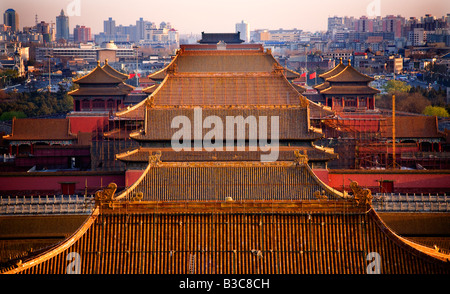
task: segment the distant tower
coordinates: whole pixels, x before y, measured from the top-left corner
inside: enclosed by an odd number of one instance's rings
[[[4,23],[6,26],[10,26],[12,31],[17,32],[19,31],[19,16],[17,12],[14,11],[16,10],[11,9],[7,9],[4,14]]]
[[[76,26],[74,29],[74,42],[77,43],[86,43],[92,40],[91,31],[91,29],[92,28],[83,26],[77,25]]]
[[[115,20],[113,20],[110,16],[109,19],[104,21],[104,31],[105,35],[112,36],[114,36],[116,33],[116,27]]]
[[[69,17],[65,15],[63,10],[62,9],[60,15],[56,17],[56,40],[65,39],[63,40],[68,40],[69,38]]]
[[[142,19],[144,18],[140,18],[140,19],[136,21],[136,37],[137,41],[145,39],[145,23],[147,22]]]
[[[248,23],[243,20],[242,19],[241,23],[237,23],[236,25],[236,29],[235,33],[240,32],[240,38],[246,42],[246,43],[250,42],[250,27]]]

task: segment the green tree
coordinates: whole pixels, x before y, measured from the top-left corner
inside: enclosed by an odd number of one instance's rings
[[[405,82],[394,80],[388,80],[384,86],[385,91],[391,94],[399,92],[405,93],[403,92],[409,92],[411,88],[411,86],[410,86]]]
[[[73,98],[72,96],[68,95],[65,93],[62,98],[60,102],[61,103],[62,111],[64,112],[68,112],[72,110],[73,110],[74,105]]]
[[[450,117],[450,115],[444,107],[436,106],[432,106],[430,105],[424,108],[423,114],[431,116],[444,117]]]
[[[27,116],[21,111],[7,111],[9,112],[4,112],[0,117],[0,121],[6,121],[11,120],[15,117],[16,118],[26,118]]]
[[[0,115],[6,112],[16,111],[24,113],[28,117],[33,117],[53,114],[70,112],[73,108],[73,98],[65,92],[52,93],[44,92],[39,93],[35,91],[36,92],[24,93],[9,93],[9,102],[0,103]]]
[[[14,70],[10,69],[8,69],[0,71],[0,87],[3,88],[7,85],[10,84],[15,84],[19,77],[18,76],[18,72]]]

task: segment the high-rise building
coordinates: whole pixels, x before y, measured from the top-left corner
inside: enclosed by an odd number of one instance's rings
[[[411,44],[413,46],[420,46],[425,44],[426,40],[426,30],[425,32],[423,28],[413,28],[412,30],[408,32],[408,40]]]
[[[344,26],[344,22],[342,17],[334,16],[332,17],[328,17],[328,31],[333,31],[333,29],[342,29]]]
[[[44,22],[46,21],[41,21],[41,22],[36,24],[36,29],[37,33],[42,35],[44,43],[45,42],[50,42],[54,41],[54,30],[49,23]]]
[[[250,42],[250,27],[248,23],[243,20],[242,19],[241,23],[236,23],[236,29],[235,33],[240,32],[240,38],[246,42]]]
[[[7,9],[4,13],[3,18],[4,16],[4,23],[6,26],[10,26],[12,31],[17,32],[19,31],[19,16],[17,12],[15,10],[11,9]]]
[[[141,40],[145,39],[145,23],[147,22],[142,19],[144,18],[140,18],[140,19],[136,21],[136,38],[138,41]]]
[[[400,16],[400,15],[396,16],[392,15],[388,15],[382,19],[382,31],[385,32],[394,32],[394,38],[398,38],[402,37],[402,30],[403,26],[405,23],[405,18]]]
[[[116,27],[115,20],[113,20],[110,16],[109,19],[104,21],[104,33],[107,35],[112,36],[116,34]]]
[[[86,43],[90,41],[92,41],[91,34],[91,28],[83,26],[77,25],[74,29],[74,42],[77,43]]]
[[[358,20],[358,24],[357,31],[360,32],[373,32],[373,19],[370,19],[365,16],[363,16]]]
[[[62,8],[60,15],[56,17],[56,40],[65,39],[63,40],[68,40],[69,38],[69,17],[65,15],[63,10]]]

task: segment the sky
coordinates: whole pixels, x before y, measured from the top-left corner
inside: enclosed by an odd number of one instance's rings
[[[158,26],[162,21],[169,22],[182,34],[199,34],[204,31],[210,33],[229,33],[235,31],[235,24],[243,20],[249,23],[251,30],[260,29],[291,29],[295,28],[313,32],[327,29],[327,17],[332,16],[370,16],[401,15],[407,18],[414,16],[418,18],[430,13],[438,18],[450,13],[450,1],[446,0],[299,0],[168,0],[164,1],[146,0],[15,0],[1,0],[0,11],[12,8],[19,14],[20,26],[34,26],[36,13],[39,21],[56,22],[56,17],[62,9],[70,16],[69,22],[71,31],[76,24],[91,27],[93,35],[103,31],[103,21],[111,17],[116,21],[116,25],[135,25],[137,20],[141,17],[145,20],[155,22]]]

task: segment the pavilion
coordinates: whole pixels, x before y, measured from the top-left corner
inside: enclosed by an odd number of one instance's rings
[[[232,44],[224,48],[224,44],[183,45],[169,66],[150,78],[161,78],[160,85],[142,102],[115,115],[123,119],[142,119],[143,127],[129,134],[141,147],[116,155],[117,159],[127,162],[128,181],[125,188],[118,191],[114,182],[95,194],[95,208],[80,228],[66,239],[52,246],[12,259],[0,267],[1,273],[52,274],[74,273],[89,274],[354,274],[378,273],[387,274],[450,273],[450,256],[447,252],[417,244],[398,235],[385,224],[373,208],[371,192],[352,180],[350,193],[337,191],[322,182],[313,170],[317,167],[326,167],[326,162],[335,157],[334,153],[314,146],[314,142],[323,135],[311,128],[309,117],[312,106],[290,83],[285,69],[273,61],[270,52],[244,44]],[[216,150],[212,153],[198,142],[206,135],[205,129],[193,130],[189,137],[194,150],[174,151],[170,141],[176,131],[171,126],[174,119],[181,116],[193,122],[199,109],[204,116],[226,121],[225,117],[259,117],[279,118],[279,132],[269,131],[266,139],[271,140],[279,137],[279,158],[272,161],[261,161],[262,149],[253,150],[248,128],[244,127],[243,146],[236,139],[233,150]],[[217,130],[215,139],[223,139],[227,134]]]

